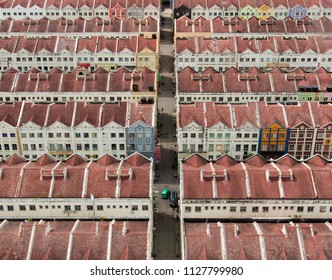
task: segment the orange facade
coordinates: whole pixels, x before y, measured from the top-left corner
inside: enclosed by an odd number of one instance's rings
[[[272,123],[272,124],[266,127],[261,129],[260,133],[259,148],[259,153],[270,157],[274,157],[274,155],[279,156],[287,152],[288,130],[288,129],[277,123]]]
[[[126,19],[126,8],[124,8],[120,5],[118,4],[113,7],[110,7],[109,12],[109,14],[110,18],[115,17],[117,17],[119,19]]]

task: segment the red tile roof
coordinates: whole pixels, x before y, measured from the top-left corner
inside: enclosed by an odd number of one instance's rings
[[[283,156],[274,162],[268,162],[256,155],[243,162],[242,164],[237,162],[228,156],[224,156],[216,161],[209,162],[196,154],[184,160],[183,161],[182,176],[183,188],[183,195],[184,199],[210,199],[214,198],[225,199],[245,199],[249,198],[258,199],[278,199],[282,198],[289,199],[332,199],[332,192],[329,186],[332,163],[320,158],[313,158],[305,162],[299,161],[288,155]],[[222,176],[213,178],[212,174],[213,170]],[[215,180],[217,190],[213,193],[213,180]],[[249,179],[248,183],[245,178]]]
[[[11,126],[16,127],[18,124],[19,117],[22,106],[22,102],[16,102],[18,103],[10,104],[6,104],[4,103],[0,104],[0,122],[4,122],[10,125]]]
[[[30,222],[11,221],[4,222],[4,226],[0,230],[0,237],[3,242],[0,246],[0,259],[7,260],[22,260],[27,259],[29,246],[33,230],[35,229],[34,242],[31,253],[31,260],[65,260],[67,256],[71,231],[73,231],[73,241],[70,255],[70,259],[77,260],[106,260],[108,251],[107,247],[110,230],[112,230],[111,235],[111,259],[115,260],[126,259],[136,260],[150,258],[147,254],[148,241],[150,237],[148,230],[148,221],[101,221],[97,222],[91,221],[72,221]]]
[[[185,242],[185,259],[192,260],[204,259],[213,260],[259,260],[263,259],[261,248],[262,244],[258,239],[263,238],[263,249],[266,255],[266,260],[301,260],[302,257],[300,244],[302,237],[304,246],[303,251],[306,258],[311,260],[328,259],[332,259],[332,252],[329,246],[332,236],[332,232],[329,224],[319,223],[298,223],[300,224],[286,223],[212,223],[184,222]],[[257,230],[262,231],[261,237]]]

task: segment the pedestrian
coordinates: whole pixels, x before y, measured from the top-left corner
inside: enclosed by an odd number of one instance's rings
[[[163,114],[163,108],[162,106],[161,111]]]

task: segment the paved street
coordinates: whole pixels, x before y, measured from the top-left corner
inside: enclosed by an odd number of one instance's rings
[[[179,228],[179,224],[177,218],[177,211],[172,209],[168,204],[168,200],[164,200],[160,198],[161,191],[166,185],[171,191],[175,190],[179,193],[178,179],[174,175],[177,170],[175,157],[176,153],[175,122],[175,91],[173,87],[174,67],[173,32],[173,20],[169,9],[163,12],[163,18],[161,24],[160,68],[161,77],[162,75],[158,101],[159,119],[159,128],[160,143],[162,147],[161,154],[161,162],[159,166],[159,177],[155,184],[156,191],[160,191],[156,200],[156,207],[158,211],[155,215],[154,250],[154,259],[162,260],[163,259],[180,259]]]

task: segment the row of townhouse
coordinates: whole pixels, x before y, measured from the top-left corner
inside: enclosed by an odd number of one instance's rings
[[[149,16],[151,16],[158,20],[160,13],[160,2],[157,0],[94,0],[31,0],[6,0],[0,2],[0,19],[5,19],[10,17],[14,19],[22,19],[26,17],[29,17],[33,19],[39,19],[45,17],[52,19],[57,19],[63,17],[69,19],[73,19],[79,17],[88,18],[92,18],[97,16],[105,19],[113,17],[124,18],[131,17],[135,17],[140,19]]]
[[[12,67],[20,71],[26,71],[33,66],[44,71],[49,71],[56,67],[60,68],[65,71],[71,71],[78,66],[82,66],[87,67],[92,70],[102,67],[108,70],[115,70],[122,66],[132,69],[136,68],[147,67],[154,71],[158,70],[159,54],[159,41],[155,38],[146,38],[144,36],[132,36],[129,38],[119,38],[103,36],[93,36],[86,34],[80,38],[75,37],[45,35],[41,37],[28,33],[24,36],[12,36],[10,35],[0,38],[0,71],[5,71],[9,68]]]
[[[307,72],[300,68],[298,68],[290,72],[283,72],[280,68],[276,68],[269,72],[261,72],[257,68],[253,68],[246,73],[242,73],[234,68],[231,68],[223,72],[216,71],[212,68],[208,68],[202,72],[198,72],[191,68],[187,67],[176,74],[176,94],[178,103],[189,103],[199,101],[205,101],[238,103],[252,101],[280,102],[317,101],[328,102],[332,101],[332,73],[326,71],[326,69],[321,67],[312,72]]]
[[[331,188],[332,172],[332,163],[318,155],[312,157],[304,161],[298,161],[289,155],[285,155],[277,160],[266,160],[258,155],[253,156],[245,161],[240,162],[227,155],[225,155],[214,161],[207,160],[196,154],[180,162],[180,206],[181,218],[185,220],[249,220],[263,221],[268,220],[328,220],[332,212],[332,192]]]
[[[331,66],[332,58],[332,41],[331,37],[321,36],[306,36],[296,38],[276,36],[268,37],[270,36],[255,39],[243,34],[243,36],[226,36],[223,38],[213,38],[193,37],[186,39],[177,39],[175,43],[176,58],[175,63],[176,70],[181,70],[188,66],[193,68],[197,71],[201,71],[209,67],[222,71],[231,67],[246,71],[252,67],[256,67],[262,70],[269,70],[276,67],[288,69],[293,69],[297,67],[302,67],[308,70],[313,70],[321,66],[325,67],[328,71],[332,70]]]
[[[182,260],[187,260],[322,260],[332,260],[332,251],[330,247],[332,240],[332,225],[330,222],[300,223],[277,223],[243,222],[239,223],[231,222],[205,222],[181,221]],[[241,268],[233,270],[242,274]]]
[[[272,17],[265,20],[262,20],[255,17],[246,20],[242,20],[238,18],[226,19],[219,17],[212,19],[206,19],[202,17],[193,20],[183,15],[181,18],[175,20],[174,25],[174,38],[204,37],[205,38],[222,38],[226,36],[232,36],[243,37],[244,35],[249,38],[258,38],[274,36],[278,36],[292,38],[300,38],[322,34],[327,37],[332,35],[332,29],[331,20],[325,17],[318,19],[305,18],[301,20],[295,20],[289,17],[282,20],[279,20]]]
[[[46,153],[61,159],[66,158],[74,153],[90,158],[96,158],[106,153],[118,158],[123,158],[137,151],[150,158],[155,158],[155,140],[156,108],[155,104],[141,104],[128,102],[110,103],[91,103],[79,102],[57,103],[48,104],[44,103],[38,103],[25,102],[7,103],[0,104],[0,156],[7,159],[12,153],[16,153],[28,159],[34,159]]]
[[[25,72],[19,72],[11,67],[5,72],[0,74],[0,102],[32,101],[35,102],[60,102],[75,101],[98,102],[117,102],[131,100],[153,103],[157,99],[157,72],[151,70],[145,67],[132,71],[122,67],[113,72],[108,71],[100,67],[93,72],[85,68],[79,67],[70,72],[64,72],[58,68],[54,68],[48,73],[32,68]]]
[[[88,221],[84,220],[66,221],[61,220],[53,221],[47,221],[41,220],[31,221],[27,220],[23,221],[4,220],[0,222],[0,237],[3,243],[0,247],[0,258],[3,260],[40,260],[44,261],[49,260],[148,260],[152,259],[153,236],[151,220],[113,220],[109,221]]]
[[[130,156],[120,160],[110,155],[106,154],[95,160],[88,160],[80,155],[74,154],[65,161],[58,161],[51,156],[46,154],[33,161],[28,161],[24,158],[15,154],[11,155],[7,160],[0,163],[1,176],[0,183],[1,194],[0,201],[0,215],[1,219],[97,219],[141,219],[148,220],[153,218],[153,160],[136,153]]]
[[[196,1],[192,0],[174,0],[174,17],[178,18],[185,15],[193,19],[202,16],[209,19],[212,19],[216,17],[231,18],[237,16],[242,19],[247,19],[252,17],[256,17],[260,19],[265,19],[272,16],[281,20],[287,17],[291,17],[294,19],[301,19],[307,16],[314,19],[320,18],[325,16],[332,19],[332,4],[330,1],[316,0],[309,1],[301,0],[232,0],[225,1],[221,0],[200,0]]]
[[[53,20],[52,19],[44,18],[37,20],[27,18],[20,20],[14,20],[10,18],[1,21],[0,28],[0,37],[5,39],[8,35],[15,36],[26,36],[28,33],[30,37],[41,38],[47,36],[66,36],[69,38],[83,38],[87,36],[99,36],[119,38],[129,38],[132,36],[138,36],[143,34],[145,38],[157,38],[159,35],[159,21],[150,16],[143,19],[130,18],[121,20],[117,18],[103,19],[97,17],[90,19],[79,18],[72,20],[62,18]]]
[[[226,154],[231,156],[238,160],[247,158],[257,153],[267,159],[279,157],[287,153],[298,159],[306,159],[317,154],[329,159],[332,158],[332,110],[331,104],[321,104],[317,102],[304,102],[293,105],[274,104],[263,102],[250,102],[246,104],[221,104],[210,102],[198,102],[194,104],[179,104],[177,110],[178,115],[177,124],[178,147],[179,157],[183,158],[193,153],[197,153],[209,159],[214,159]]]

